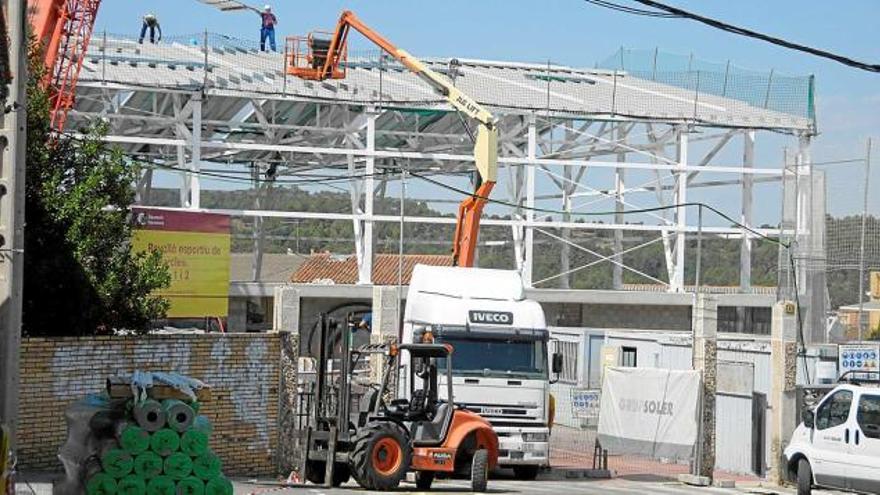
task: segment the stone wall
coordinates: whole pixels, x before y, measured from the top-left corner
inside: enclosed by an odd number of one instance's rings
[[[226,475],[272,475],[278,472],[279,420],[279,389],[281,377],[281,343],[283,336],[279,334],[208,334],[153,336],[60,338],[23,338],[21,360],[21,387],[18,458],[22,470],[62,470],[56,454],[66,437],[65,408],[72,402],[92,393],[102,392],[107,376],[128,373],[135,369],[178,372],[204,381],[213,387],[212,400],[203,405],[202,412],[215,424],[210,446],[221,457]]]

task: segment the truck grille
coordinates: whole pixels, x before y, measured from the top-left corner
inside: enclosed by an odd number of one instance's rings
[[[540,423],[539,414],[537,407],[512,407],[508,405],[478,404],[463,404],[461,405],[469,410],[479,414],[494,425],[501,426],[534,426],[535,423]]]

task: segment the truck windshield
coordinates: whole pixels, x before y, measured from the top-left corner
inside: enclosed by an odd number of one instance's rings
[[[442,336],[438,341],[451,344],[455,350],[452,355],[453,363],[453,374],[458,375],[535,379],[547,379],[547,340],[487,338],[459,336]]]

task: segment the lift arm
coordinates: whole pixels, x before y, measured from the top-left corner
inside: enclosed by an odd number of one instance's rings
[[[475,192],[460,203],[453,245],[453,256],[455,265],[467,267],[473,266],[482,211],[497,179],[497,130],[495,117],[473,99],[455,87],[449,79],[429,68],[417,58],[396,46],[365,24],[352,11],[344,11],[341,16],[327,47],[316,60],[324,63],[310,68],[297,67],[296,62],[290,65],[288,71],[295,76],[317,80],[344,77],[344,72],[337,70],[344,56],[349,30],[353,28],[393,57],[446,98],[455,109],[476,120],[479,124],[475,138],[474,157],[479,178]]]

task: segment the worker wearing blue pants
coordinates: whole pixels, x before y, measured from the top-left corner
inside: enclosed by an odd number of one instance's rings
[[[139,42],[141,45],[143,42],[148,28],[150,32],[150,43],[156,43],[157,41],[155,35],[158,30],[158,41],[161,41],[162,35],[161,27],[157,18],[154,14],[148,13],[143,18],[142,28],[140,33]]]
[[[260,14],[262,19],[260,42],[260,47],[261,51],[266,51],[266,40],[268,39],[270,47],[273,52],[276,51],[275,30],[275,25],[278,23],[277,18],[273,13],[270,5],[266,5]]]

